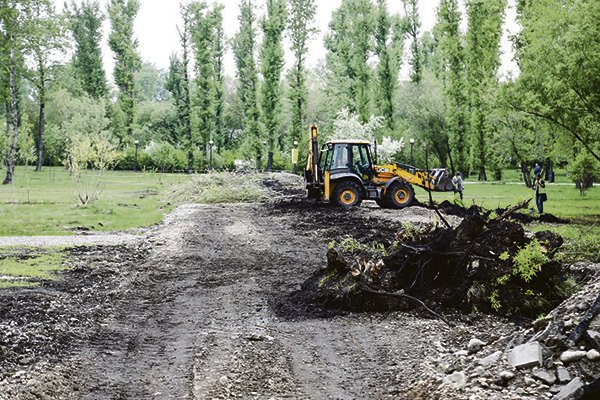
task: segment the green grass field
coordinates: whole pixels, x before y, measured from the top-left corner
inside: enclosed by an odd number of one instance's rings
[[[13,185],[0,185],[0,236],[23,235],[67,235],[80,228],[98,231],[116,231],[155,224],[180,200],[209,202],[210,195],[215,194],[220,198],[227,195],[226,183],[240,177],[215,175],[208,181],[198,181],[203,175],[167,174],[120,172],[106,173],[105,188],[98,201],[88,206],[82,206],[78,199],[78,193],[68,172],[62,168],[46,168],[41,172],[35,172],[30,168],[27,174],[24,167],[17,167]],[[568,180],[563,171],[556,171],[556,183],[547,185],[546,190],[548,198],[543,210],[559,217],[575,219],[578,223],[587,224],[600,222],[600,190],[594,187],[583,197],[574,186],[565,184]],[[518,182],[518,171],[508,170],[504,174],[506,182],[480,183],[468,178],[464,186],[464,203],[466,207],[476,204],[489,209],[512,206],[532,196],[534,192]],[[432,195],[436,202],[457,200],[458,196],[451,193],[436,193]],[[195,187],[212,191],[201,196],[193,196],[194,186],[188,184],[193,180],[197,180]],[[428,194],[417,187],[415,191],[418,200],[427,202]]]
[[[34,172],[31,168],[27,174],[24,167],[17,167],[12,185],[0,185],[0,236],[27,235],[71,235],[74,229],[83,228],[98,231],[116,231],[155,224],[161,220],[164,213],[169,212],[174,206],[166,201],[177,186],[190,180],[190,176],[181,174],[168,174],[117,172],[106,173],[105,187],[97,202],[87,206],[82,206],[72,179],[64,168],[44,168],[42,172]]]

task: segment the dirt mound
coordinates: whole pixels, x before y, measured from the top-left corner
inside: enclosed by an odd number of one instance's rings
[[[561,265],[552,258],[563,242],[561,237],[548,231],[539,232],[534,235],[527,232],[516,222],[504,220],[490,220],[475,211],[472,216],[468,216],[455,228],[443,228],[439,225],[432,225],[416,230],[406,226],[396,232],[396,241],[389,246],[369,247],[356,243],[344,243],[327,253],[327,268],[316,272],[302,285],[303,290],[312,294],[313,301],[324,306],[355,311],[401,309],[415,305],[417,298],[436,309],[456,309],[464,312],[479,311],[514,316],[534,317],[551,310],[569,295]]]

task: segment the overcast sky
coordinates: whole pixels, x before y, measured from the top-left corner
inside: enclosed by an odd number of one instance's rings
[[[140,0],[141,6],[137,16],[134,28],[134,34],[139,43],[139,51],[144,62],[150,62],[162,69],[169,69],[169,55],[180,50],[177,26],[181,24],[179,0]],[[325,51],[323,44],[323,36],[327,31],[332,12],[340,6],[342,0],[316,0],[317,10],[315,26],[320,30],[311,42],[309,50],[311,55],[308,59],[309,67],[314,67],[320,59],[324,59]],[[509,0],[509,7],[504,28],[502,66],[501,73],[516,69],[511,60],[512,56],[507,32],[514,33],[516,29],[515,20],[514,0]],[[227,36],[232,37],[238,30],[239,0],[222,0],[217,2],[224,5],[224,28]],[[431,30],[435,22],[437,8],[440,0],[419,0],[419,11],[422,22],[421,31]],[[108,76],[111,81],[114,64],[112,53],[108,47],[107,38],[110,25],[107,18],[104,25],[104,32],[103,51],[105,68]],[[228,49],[225,62],[225,73],[230,76],[235,76],[235,65],[232,52]],[[391,12],[403,13],[401,0],[389,0],[388,4]],[[265,14],[265,0],[254,0],[258,7],[258,16]],[[64,0],[53,0],[58,11],[62,10]],[[109,0],[100,0],[101,5],[105,11]],[[286,60],[289,64],[293,59],[288,50]],[[407,75],[409,70],[405,67],[402,74]],[[78,5],[83,0],[75,0]],[[467,26],[463,23],[463,29]]]

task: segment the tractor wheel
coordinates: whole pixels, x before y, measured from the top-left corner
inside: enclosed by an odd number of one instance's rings
[[[375,200],[379,207],[380,206],[381,208],[385,208],[387,209],[392,207],[385,197],[382,198],[378,199]]]
[[[411,205],[413,201],[414,197],[414,190],[410,184],[405,182],[396,182],[389,187],[386,191],[385,197],[387,201],[392,207],[397,209],[406,207]]]
[[[332,202],[336,205],[343,208],[349,208],[360,205],[362,201],[362,193],[361,189],[357,183],[349,181],[339,182],[335,188],[332,194]]]

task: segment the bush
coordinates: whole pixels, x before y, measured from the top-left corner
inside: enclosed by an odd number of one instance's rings
[[[599,176],[599,172],[598,163],[586,152],[580,152],[571,165],[570,172],[570,176],[573,182],[575,182],[576,186],[579,190],[581,195],[584,196],[588,190],[593,186],[593,182],[595,177]]]
[[[145,149],[151,159],[152,165],[155,168],[159,171],[182,171],[187,169],[187,156],[185,152],[179,149],[175,149],[171,144],[164,142],[159,143],[153,143]]]

